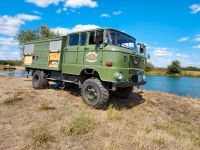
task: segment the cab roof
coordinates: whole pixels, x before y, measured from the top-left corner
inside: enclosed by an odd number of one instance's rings
[[[25,44],[26,45],[27,44],[31,44],[39,42],[47,41],[60,40],[61,40],[65,37],[69,35],[75,34],[78,33],[88,32],[98,30],[112,30],[126,35],[130,37],[135,39],[135,38],[128,34],[124,32],[120,31],[116,29],[110,28],[93,28],[95,29],[86,30],[76,31],[69,33],[65,35],[60,36],[51,38],[43,38],[30,41]]]

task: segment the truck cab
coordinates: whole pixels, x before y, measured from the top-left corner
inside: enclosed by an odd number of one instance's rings
[[[84,101],[89,105],[95,108],[102,108],[107,106],[109,100],[109,96],[111,93],[117,97],[126,98],[131,94],[134,86],[140,86],[146,84],[144,73],[144,69],[146,61],[146,48],[144,44],[139,43],[137,44],[135,38],[123,32],[113,29],[108,29],[100,28],[94,30],[82,31],[69,34],[68,35],[51,39],[44,39],[28,42],[24,48],[24,62],[27,71],[33,70],[32,77],[33,87],[37,89],[46,88],[48,84],[48,81],[60,81],[67,84],[78,84],[81,89],[81,94]]]

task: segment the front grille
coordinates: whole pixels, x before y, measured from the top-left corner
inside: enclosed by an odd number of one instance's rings
[[[129,67],[132,68],[141,68],[143,64],[143,61],[141,57],[135,56],[130,56],[129,61]]]
[[[138,75],[134,75],[128,80],[134,82],[138,82]]]

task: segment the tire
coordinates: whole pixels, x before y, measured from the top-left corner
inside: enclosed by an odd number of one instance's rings
[[[42,71],[38,70],[36,70],[33,75],[32,80],[32,84],[34,89],[44,89],[48,87],[48,82],[46,78],[46,74]]]
[[[93,79],[88,79],[84,82],[82,87],[81,90],[81,94],[84,101],[84,102],[90,106],[91,106],[96,109],[106,109],[108,105],[109,98],[109,94],[108,90],[104,87],[99,79],[93,78],[95,79],[91,78]]]
[[[121,98],[128,98],[133,91],[133,87],[126,87],[124,88],[120,87],[116,89],[117,90],[112,93],[114,96],[114,97]]]

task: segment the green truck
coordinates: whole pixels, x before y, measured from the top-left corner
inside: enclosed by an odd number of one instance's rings
[[[24,47],[24,64],[27,72],[32,71],[32,84],[35,89],[42,89],[48,87],[48,81],[61,82],[67,84],[77,84],[81,90],[82,97],[85,103],[97,109],[105,108],[108,104],[109,100],[109,96],[111,93],[115,96],[122,98],[128,97],[133,90],[133,86],[140,86],[146,84],[144,70],[145,64],[147,59],[146,48],[145,44],[136,43],[136,39],[127,34],[114,29],[102,28],[92,30],[84,31],[67,34],[69,35],[48,39],[40,39],[26,43]]]

